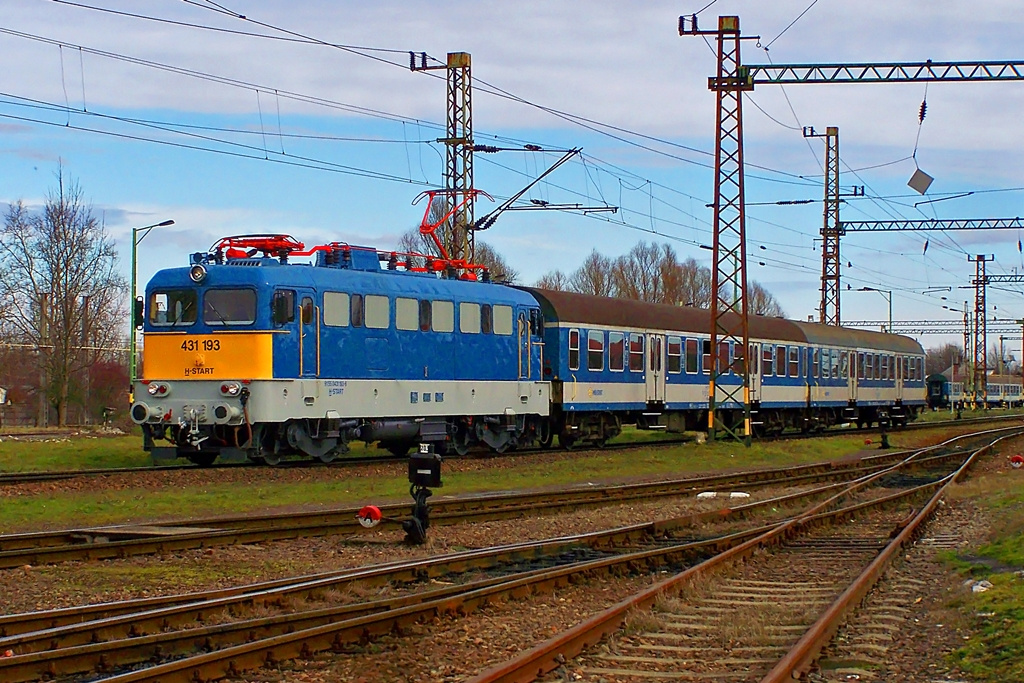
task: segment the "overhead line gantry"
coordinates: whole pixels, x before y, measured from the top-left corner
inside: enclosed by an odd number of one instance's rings
[[[903,82],[1024,80],[1024,62],[942,62],[743,65],[740,58],[740,41],[757,37],[741,35],[738,16],[719,16],[717,30],[699,30],[695,15],[678,17],[679,35],[704,35],[717,37],[717,75],[709,78],[709,89],[717,94],[717,115],[714,216],[713,223],[712,292],[710,324],[712,369],[709,375],[709,437],[714,440],[717,426],[733,437],[750,443],[751,411],[750,397],[748,304],[746,268],[745,215],[742,120],[742,92],[753,90],[756,84],[838,83],[890,83]],[[743,411],[743,432],[715,409],[725,403],[741,403]],[[722,358],[716,346],[719,340],[734,342],[734,359]],[[739,388],[725,380],[731,371],[743,378]],[[726,283],[732,283],[733,295],[723,299]]]

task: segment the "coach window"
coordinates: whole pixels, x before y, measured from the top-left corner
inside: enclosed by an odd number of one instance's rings
[[[799,377],[799,348],[794,346],[790,346],[789,351],[789,377]]]
[[[701,349],[702,353],[701,360],[702,372],[706,374],[710,374],[711,368],[711,344],[710,340],[701,340]]]
[[[783,345],[777,345],[775,348],[775,374],[780,377],[786,377],[786,347]]]
[[[830,379],[830,350],[826,348],[821,348],[821,366],[820,370],[821,372],[820,377],[824,379]]]
[[[346,293],[326,291],[323,295],[323,322],[325,326],[338,327],[347,327],[349,324],[351,308],[350,300],[350,296]]]
[[[483,304],[481,307],[481,330],[483,334],[491,334],[493,329],[493,316],[491,304]]]
[[[636,333],[629,334],[629,367],[630,371],[643,372],[644,368],[644,339],[643,335]]]
[[[395,304],[395,326],[397,330],[401,330],[414,331],[419,329],[419,301],[415,299],[402,297],[396,297]]]
[[[820,370],[819,349],[815,348],[811,350],[812,361],[811,362],[811,378],[820,378]]]
[[[459,322],[460,332],[467,334],[479,334],[481,331],[481,319],[480,304],[463,302],[459,304]]]
[[[882,354],[881,359],[880,378],[884,380],[888,379],[889,367],[889,360],[888,355]]]
[[[844,351],[840,351],[840,375],[842,379],[848,379],[849,375],[849,363],[852,352]]]
[[[698,371],[698,340],[694,339],[687,339],[685,343],[685,348],[686,358],[685,365],[687,374],[696,374]]]
[[[720,375],[731,371],[730,362],[730,342],[719,342],[718,347],[718,366]]]
[[[609,369],[613,371],[623,371],[624,367],[624,352],[625,348],[624,339],[625,335],[621,332],[609,332],[608,344],[609,356]]]
[[[191,325],[197,320],[198,298],[195,290],[172,290],[152,293],[149,302],[149,322],[156,326]]]
[[[764,344],[762,351],[762,362],[761,375],[764,377],[768,377],[774,375],[774,352],[773,347],[769,344]]]
[[[858,364],[857,373],[858,379],[865,379],[865,353],[858,353]]]
[[[389,297],[381,295],[365,295],[365,323],[367,328],[376,329],[387,329],[390,325],[390,310]]]
[[[877,380],[883,378],[882,371],[882,361],[884,357],[882,354],[875,354],[875,379]]]
[[[571,329],[568,335],[568,352],[569,370],[579,370],[579,357],[580,339],[579,330]]]
[[[875,378],[874,364],[875,358],[875,354],[869,354],[865,354],[866,356],[865,379],[869,380]]]
[[[255,322],[256,312],[256,292],[249,289],[211,289],[204,294],[203,317],[204,322],[209,325],[247,325]]]
[[[454,303],[450,301],[432,301],[432,328],[434,332],[449,333],[454,331]]]
[[[669,373],[678,374],[682,372],[682,338],[670,336],[667,341],[667,370]]]
[[[603,370],[604,366],[604,335],[603,331],[592,330],[588,332],[588,369],[598,371]]]
[[[494,334],[508,336],[512,334],[513,328],[513,312],[511,306],[503,305],[493,305],[493,330]]]

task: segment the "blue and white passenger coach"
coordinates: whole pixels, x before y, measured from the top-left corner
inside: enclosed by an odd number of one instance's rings
[[[349,440],[375,441],[395,452],[404,452],[420,441],[434,441],[462,452],[479,442],[499,451],[542,436],[550,404],[549,383],[542,379],[542,322],[537,301],[527,292],[487,282],[437,278],[437,273],[399,270],[395,255],[336,243],[304,252],[302,245],[280,235],[226,238],[209,253],[192,255],[193,266],[159,271],[146,286],[143,372],[135,387],[131,418],[143,427],[145,448],[159,458],[184,457],[204,465],[230,450],[272,463],[287,455],[305,455],[328,461],[346,451]],[[314,254],[314,264],[289,264],[288,257]]]

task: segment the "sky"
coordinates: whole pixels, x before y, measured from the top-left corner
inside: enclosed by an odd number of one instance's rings
[[[138,245],[139,286],[161,268],[187,265],[189,252],[204,251],[222,235],[287,232],[308,245],[337,241],[388,249],[421,219],[424,203],[412,203],[419,193],[443,184],[445,72],[410,72],[408,50],[443,62],[448,51],[472,54],[474,141],[508,150],[474,157],[475,186],[502,202],[575,147],[583,152],[536,185],[523,199],[619,208],[618,213],[508,211],[480,238],[495,247],[529,285],[551,270],[573,271],[593,249],[615,257],[641,241],[656,241],[709,266],[714,178],[715,98],[706,85],[716,66],[713,41],[677,34],[677,16],[697,12],[701,28],[714,28],[719,14],[740,16],[744,64],[1024,60],[1019,44],[1024,20],[1012,0],[978,0],[969,6],[950,0],[806,0],[625,3],[613,0],[400,2],[197,0],[4,0],[0,5],[0,212],[13,200],[40,207],[60,168],[78,183],[118,247],[126,279],[131,269],[132,228],[174,219],[174,226],[155,229]],[[802,135],[804,126],[840,128],[841,189],[864,186],[866,195],[843,203],[842,221],[1018,217],[1024,197],[1024,82],[759,86],[743,96],[749,277],[766,285],[792,319],[816,318],[820,299],[823,141]],[[889,315],[886,297],[863,287],[891,292],[894,320],[959,320],[975,269],[968,255],[991,254],[988,273],[1024,271],[1019,231],[850,233],[842,241],[843,320],[883,320]],[[1006,319],[1024,318],[1021,288],[990,286],[990,315]],[[924,197],[906,185],[917,167],[936,179]],[[925,347],[960,338],[922,337]],[[492,205],[482,199],[477,217]]]

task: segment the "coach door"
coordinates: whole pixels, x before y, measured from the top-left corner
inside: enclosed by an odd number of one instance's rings
[[[858,396],[858,379],[859,375],[858,358],[858,353],[855,351],[843,351],[848,360],[846,364],[848,373],[849,401],[856,403]]]
[[[654,402],[663,403],[665,399],[666,380],[665,373],[665,336],[657,334],[647,334],[647,371],[645,376],[646,388],[646,398],[648,403]]]
[[[312,290],[299,290],[299,339],[300,377],[314,377],[319,375],[319,324],[320,310],[316,304],[315,295]]]
[[[750,343],[746,360],[749,364],[750,399],[752,403],[760,400],[761,376],[761,343]]]
[[[903,366],[905,362],[905,358],[900,355],[894,356],[896,366],[894,373],[894,377],[896,396],[896,400],[902,400],[903,396]]]

